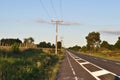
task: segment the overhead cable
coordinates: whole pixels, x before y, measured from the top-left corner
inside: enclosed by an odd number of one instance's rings
[[[43,0],[40,0],[40,2],[45,12],[49,18],[50,20],[50,16],[47,10],[42,1]]]
[[[53,3],[53,0],[49,1],[51,2],[51,5],[55,15],[57,19],[58,19],[56,10]]]

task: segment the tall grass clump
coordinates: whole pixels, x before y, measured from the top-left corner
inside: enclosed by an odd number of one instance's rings
[[[11,46],[11,52],[14,53],[20,53],[19,44],[15,43]]]

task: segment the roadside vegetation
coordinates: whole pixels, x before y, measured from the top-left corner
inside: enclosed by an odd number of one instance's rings
[[[58,53],[58,55],[55,55],[54,50],[54,48],[46,47],[48,48],[42,48],[45,46],[37,47],[30,46],[33,45],[34,39],[30,37],[31,38],[25,38],[24,42],[22,43],[18,38],[16,43],[16,39],[1,39],[4,40],[0,42],[2,42],[2,46],[0,46],[0,80],[55,80],[60,64],[61,61],[64,55],[64,50],[62,49],[61,51],[59,48]],[[7,40],[7,41],[9,43],[3,42]],[[24,47],[21,47],[21,43],[23,45]]]
[[[101,41],[100,37],[100,33],[98,32],[92,32],[88,34],[85,38],[87,42],[87,45],[83,46],[84,47],[76,46],[70,47],[69,49],[73,50],[73,51],[89,55],[98,57],[105,58],[107,59],[120,61],[120,37],[118,37],[118,39],[115,44],[110,44],[106,41]]]
[[[59,63],[61,60],[63,56],[62,52],[59,56],[57,55],[45,53],[40,49],[27,49],[23,51],[18,53],[9,52],[8,51],[0,50],[0,80],[55,80],[56,75],[59,68]],[[15,51],[16,52],[16,48]]]

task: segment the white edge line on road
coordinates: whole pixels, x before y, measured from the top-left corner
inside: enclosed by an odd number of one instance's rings
[[[75,60],[73,56],[72,57],[73,54],[68,51],[67,51],[72,58],[79,64],[88,72],[98,80],[100,80],[98,77],[98,76],[92,74],[92,72],[90,71],[80,63],[76,60]],[[115,76],[119,77],[120,79],[120,76],[119,76],[114,73],[100,67],[86,60],[81,58],[83,60],[90,63],[94,66],[99,68],[100,69],[104,70],[110,73]],[[71,56],[71,54],[72,54],[72,55]]]
[[[75,75],[76,75],[75,71],[74,70],[68,57],[68,56],[67,54],[67,59],[72,71],[72,72],[75,77],[75,80],[79,80],[78,79]]]
[[[77,76],[75,76],[75,80],[78,80]]]
[[[75,71],[73,71],[73,74],[76,75]]]

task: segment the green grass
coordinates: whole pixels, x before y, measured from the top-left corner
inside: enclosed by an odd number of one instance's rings
[[[63,51],[58,51],[58,55],[57,55],[59,59],[58,63],[54,66],[52,70],[53,70],[51,75],[49,79],[50,80],[56,80],[58,71],[59,71],[60,65],[63,59],[64,55],[64,49],[61,50]]]

